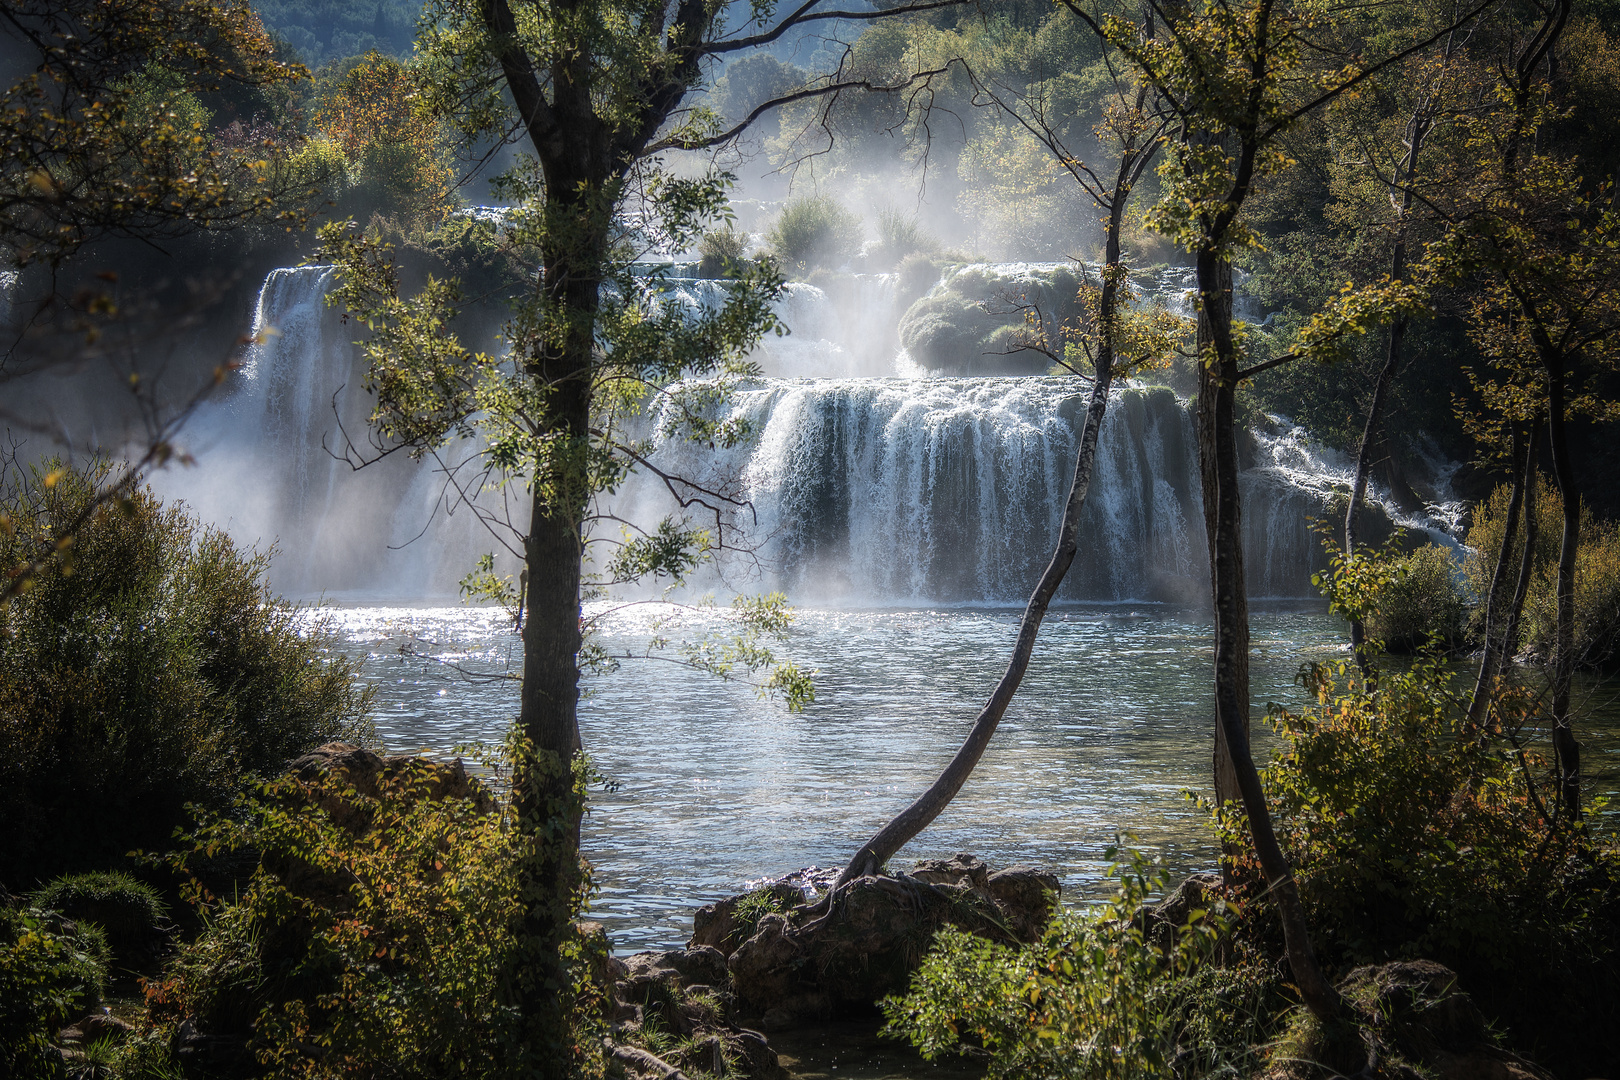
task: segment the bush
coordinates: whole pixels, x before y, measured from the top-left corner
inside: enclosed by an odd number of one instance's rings
[[[737,266],[745,259],[750,241],[749,234],[736,230],[729,222],[725,227],[705,234],[699,244],[700,260],[699,277],[716,278],[734,276]]]
[[[1578,666],[1612,672],[1620,659],[1615,647],[1620,641],[1620,524],[1595,522],[1588,508],[1581,508],[1575,575],[1575,651]],[[1563,528],[1561,495],[1545,476],[1537,484],[1536,512],[1537,538],[1532,560],[1533,574],[1522,617],[1518,647],[1540,662],[1551,661],[1556,642],[1556,573]],[[1466,541],[1472,550],[1463,567],[1469,585],[1478,597],[1486,596],[1503,539],[1506,511],[1511,495],[1511,485],[1501,485],[1477,509]],[[1483,604],[1475,612],[1469,629],[1476,640],[1483,634]],[[1516,536],[1510,564],[1516,575],[1524,541]]]
[[[145,488],[92,514],[72,538],[72,561],[41,573],[27,592],[0,610],[0,820],[0,880],[23,886],[68,872],[116,866],[132,848],[160,846],[186,817],[185,804],[224,807],[249,780],[278,771],[288,759],[330,739],[364,740],[371,691],[357,686],[355,664],[330,654],[331,631],[300,608],[270,595],[264,583],[267,556],[240,549],[221,531],[201,526],[181,508],[164,506]],[[105,465],[80,472],[48,466],[9,478],[0,505],[12,528],[0,532],[0,561],[9,568],[32,556],[39,538],[55,538],[84,512],[109,475]]]
[[[52,1044],[63,1025],[85,1014],[99,1003],[106,976],[106,941],[92,929],[71,927],[53,913],[0,906],[0,1075],[21,1080],[37,1077],[54,1077],[60,1074],[61,1059]]]
[[[1317,703],[1298,711],[1274,709],[1272,716],[1285,748],[1262,773],[1278,834],[1293,865],[1324,964],[1340,968],[1422,956],[1453,968],[1484,1011],[1513,1032],[1515,1047],[1535,1055],[1560,1075],[1601,1075],[1616,1065],[1592,1033],[1620,1026],[1620,852],[1579,825],[1551,817],[1556,785],[1545,749],[1535,744],[1535,700],[1513,689],[1496,702],[1489,730],[1468,727],[1456,678],[1438,659],[1423,659],[1402,672],[1382,672],[1372,688],[1343,665],[1304,673]],[[1249,851],[1244,821],[1224,819],[1230,850]],[[1260,892],[1264,881],[1256,864],[1243,863],[1238,875]]]
[[[888,208],[878,212],[878,236],[876,244],[868,251],[869,266],[874,269],[886,270],[895,268],[912,255],[936,253],[940,246],[938,240],[920,225],[915,215],[908,215],[896,209]]]
[[[1392,653],[1410,653],[1422,651],[1434,640],[1444,649],[1454,649],[1463,643],[1470,606],[1461,579],[1461,565],[1451,549],[1431,543],[1395,560],[1395,578],[1378,592],[1375,612],[1368,621],[1368,633]]]
[[[177,869],[220,850],[245,849],[260,853],[259,867],[238,897],[216,902],[192,885],[205,910],[205,930],[147,990],[149,1018],[159,1031],[171,1032],[186,1017],[208,1035],[247,1046],[270,1076],[504,1076],[519,1071],[511,1058],[527,1034],[512,1004],[511,983],[525,947],[520,860],[533,842],[510,827],[510,812],[483,813],[472,798],[434,798],[432,774],[418,765],[378,779],[377,795],[370,797],[332,776],[308,785],[290,777],[267,785],[232,818],[212,819],[196,832],[192,849],[171,858]],[[587,979],[589,943],[572,938],[579,1007],[578,1047],[599,1048],[601,1032],[586,1031],[602,1007]]]
[[[1151,890],[1168,882],[1164,872],[1152,872],[1139,854],[1121,877],[1121,886],[1111,902],[1090,914],[1064,913],[1054,918],[1041,942],[1018,949],[992,943],[949,926],[940,931],[907,996],[882,1002],[890,1033],[906,1036],[925,1057],[978,1052],[988,1056],[991,1078],[1127,1078],[1250,1073],[1260,1061],[1253,1048],[1274,1011],[1272,979],[1253,961],[1214,964],[1216,942],[1230,929],[1223,905],[1191,912],[1184,926],[1168,927],[1167,941],[1144,932],[1143,907]]]
[[[105,933],[113,957],[126,964],[145,957],[162,938],[166,909],[156,890],[125,873],[110,871],[99,871],[59,877],[33,895],[30,900],[35,907],[59,912],[76,922],[94,924]]]
[[[817,268],[836,269],[857,254],[862,242],[861,219],[830,197],[818,196],[798,199],[786,204],[781,215],[767,236],[768,247],[781,261],[784,269],[802,276]]]

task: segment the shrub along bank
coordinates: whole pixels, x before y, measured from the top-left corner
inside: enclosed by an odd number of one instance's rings
[[[1345,1013],[1336,1025],[1318,1025],[1300,1008],[1280,959],[1283,945],[1241,812],[1216,812],[1233,885],[1196,877],[1157,909],[1146,905],[1150,876],[1135,862],[1113,902],[1089,913],[1062,915],[1036,945],[1013,948],[954,933],[941,933],[909,994],[888,1003],[889,1026],[930,1056],[961,1052],[986,1059],[993,1077],[1151,1077],[1264,1074],[1275,1078],[1413,1074],[1545,1076],[1506,1047],[1565,1077],[1614,1075],[1620,1064],[1620,882],[1620,849],[1611,835],[1559,813],[1554,763],[1532,693],[1504,682],[1483,727],[1468,723],[1462,677],[1435,658],[1384,669],[1370,682],[1349,662],[1301,672],[1314,700],[1305,708],[1271,712],[1282,746],[1262,775],[1277,831],[1294,868],[1320,957],[1346,997]]]
[[[165,847],[172,830],[187,821],[186,803],[222,809],[255,777],[275,775],[290,758],[330,738],[366,738],[370,691],[357,685],[353,663],[330,654],[330,633],[299,607],[271,596],[264,582],[268,556],[239,548],[224,532],[200,525],[180,507],[165,507],[145,488],[93,512],[72,535],[71,559],[43,572],[27,592],[0,610],[0,821],[0,880],[17,891],[69,872],[119,867],[132,849]],[[105,465],[82,471],[48,465],[9,476],[0,499],[0,558],[9,566],[23,561],[32,547],[67,535],[108,477]]]

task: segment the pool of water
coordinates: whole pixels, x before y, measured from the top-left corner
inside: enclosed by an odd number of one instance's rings
[[[620,951],[678,947],[689,937],[693,909],[764,878],[807,866],[835,866],[929,783],[956,749],[1001,670],[1015,634],[1017,613],[1008,610],[801,610],[783,652],[816,673],[817,701],[796,715],[741,682],[723,682],[665,659],[625,660],[616,673],[590,679],[580,715],[584,742],[610,786],[594,793],[583,841],[601,889],[592,907]],[[1159,853],[1178,873],[1210,865],[1213,851],[1203,817],[1184,793],[1207,790],[1212,742],[1208,620],[1184,612],[1118,607],[1055,611],[1043,629],[1027,678],[978,769],[948,810],[896,860],[971,852],[999,867],[1022,861],[1052,866],[1073,898],[1100,890],[1106,849],[1120,834]],[[446,754],[470,740],[496,740],[515,712],[517,643],[499,612],[481,608],[348,607],[332,611],[344,648],[362,656],[365,674],[378,684],[376,728],[390,750]],[[1258,717],[1266,702],[1299,700],[1293,677],[1301,662],[1341,656],[1343,639],[1334,620],[1320,611],[1258,612],[1252,682]],[[642,651],[659,618],[678,621],[657,631],[673,638],[715,630],[718,617],[643,605],[604,615],[602,641],[610,652]]]
[[[724,682],[666,659],[624,660],[615,673],[589,678],[580,716],[584,743],[609,785],[594,792],[582,842],[601,886],[592,908],[621,953],[684,946],[695,908],[758,881],[807,866],[841,866],[862,842],[929,784],[957,748],[1006,661],[1019,613],[1006,610],[801,610],[782,652],[816,673],[816,702],[795,715],[742,682]],[[1057,610],[1046,620],[1025,682],[974,775],[943,815],[895,860],[972,852],[996,866],[1036,862],[1056,870],[1071,901],[1104,891],[1105,850],[1119,835],[1161,856],[1175,874],[1212,866],[1213,849],[1204,816],[1185,794],[1208,791],[1212,748],[1211,625],[1199,613],[1124,606]],[[375,717],[379,736],[391,750],[449,755],[462,743],[497,740],[516,712],[518,643],[501,613],[485,607],[346,606],[329,610],[341,642],[378,686]],[[1257,754],[1267,753],[1273,739],[1261,720],[1266,702],[1300,702],[1294,677],[1302,663],[1346,657],[1341,625],[1321,610],[1256,610],[1252,674]],[[606,651],[640,653],[655,633],[677,640],[724,629],[722,616],[642,604],[599,614]],[[1620,791],[1620,713],[1613,690],[1589,685],[1583,692],[1583,765],[1598,791]]]

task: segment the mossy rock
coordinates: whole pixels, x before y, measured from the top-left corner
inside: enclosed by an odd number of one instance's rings
[[[1038,311],[1045,326],[1049,348],[1059,340],[1059,327],[1073,322],[1080,313],[1078,294],[1081,282],[1076,272],[1060,267],[1035,268],[1008,273],[989,266],[971,265],[946,272],[946,278],[908,308],[900,323],[900,341],[914,362],[936,373],[962,375],[1030,375],[1046,373],[1052,362],[1045,352],[1018,347],[1032,333],[1026,317]],[[933,264],[903,268],[901,295],[906,295],[906,273],[919,276],[932,270]]]

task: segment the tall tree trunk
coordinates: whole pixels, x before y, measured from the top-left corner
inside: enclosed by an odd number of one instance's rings
[[[1355,473],[1344,525],[1344,549],[1346,557],[1353,555],[1359,542],[1360,515],[1363,509],[1374,447],[1379,441],[1378,434],[1389,389],[1400,364],[1401,343],[1409,320],[1401,317],[1391,328],[1385,362],[1376,382],[1359,448]],[[1350,641],[1357,664],[1365,677],[1372,678],[1372,663],[1366,652],[1366,633],[1364,624],[1359,618],[1350,622]],[[1402,247],[1404,242],[1398,242],[1397,247]]]
[[[1574,584],[1580,521],[1580,497],[1575,484],[1565,430],[1565,372],[1549,364],[1549,402],[1548,429],[1553,468],[1563,502],[1563,526],[1556,582],[1556,647],[1553,666],[1552,739],[1557,758],[1560,786],[1560,803],[1572,821],[1580,817],[1580,747],[1569,723],[1575,655],[1574,628]]]
[[[1347,558],[1353,555],[1359,539],[1360,516],[1364,504],[1373,449],[1377,445],[1389,389],[1401,364],[1402,344],[1411,320],[1403,315],[1391,325],[1385,361],[1377,379],[1357,457],[1357,464],[1344,526],[1344,552]],[[1408,151],[1393,185],[1400,190],[1397,204],[1394,189],[1390,193],[1391,202],[1395,204],[1398,226],[1391,256],[1390,280],[1403,281],[1405,272],[1408,225],[1415,196],[1413,184],[1418,158],[1430,126],[1429,114],[1433,100],[1432,92],[1415,109],[1408,127]],[[1360,619],[1351,621],[1350,634],[1353,653],[1364,678],[1373,678],[1372,664],[1366,653],[1366,628]],[[1451,45],[1448,41],[1445,57],[1450,58]]]
[[[1524,490],[1522,514],[1524,522],[1524,536],[1518,577],[1502,633],[1500,655],[1505,663],[1517,655],[1520,621],[1534,573],[1535,550],[1538,540],[1538,523],[1536,513],[1538,474],[1538,425],[1532,424],[1527,440],[1527,451],[1524,469]]]
[[[1216,686],[1234,686],[1238,702],[1233,712],[1247,740],[1250,724],[1247,605],[1241,557],[1233,564],[1230,545],[1226,545],[1227,557],[1219,566],[1236,577],[1227,580],[1228,602],[1224,607],[1217,553],[1224,549],[1218,530],[1222,518],[1211,510],[1220,504],[1221,490],[1216,445],[1224,429],[1230,445],[1234,479],[1237,471],[1234,419],[1235,386],[1222,389],[1222,369],[1202,362],[1199,368],[1199,389],[1196,403],[1201,485],[1216,623]],[[1197,347],[1200,358],[1218,354],[1217,325],[1231,338],[1232,278],[1230,265],[1214,259],[1207,270],[1212,287],[1203,289],[1205,266],[1199,262],[1201,300],[1197,329]],[[1241,789],[1227,741],[1218,692],[1213,758],[1215,796],[1217,804],[1242,803]],[[1237,545],[1242,547],[1235,478],[1229,489]],[[1233,357],[1226,372],[1235,384],[1236,361]]]
[[[1026,605],[1010,662],[960,748],[933,784],[856,852],[835,882],[834,889],[857,877],[874,872],[937,817],[962,787],[980,759],[1025,674],[1044,615],[1076,555],[1079,520],[1089,490],[1098,438],[1108,405],[1116,353],[1114,312],[1125,280],[1119,238],[1128,187],[1122,194],[1117,187],[1107,226],[1099,310],[1102,330],[1095,360],[1093,383],[1078,445],[1074,469],[1053,555]]]
[[[548,253],[539,285],[545,292],[543,305],[563,331],[539,334],[529,346],[528,376],[543,393],[544,406],[532,437],[545,448],[542,465],[531,478],[531,521],[523,543],[528,582],[522,636],[524,651],[518,722],[523,751],[514,763],[514,812],[520,828],[535,842],[532,853],[518,862],[518,880],[524,904],[521,951],[510,979],[517,1005],[529,1025],[528,1064],[541,1076],[558,1080],[571,1074],[573,1055],[569,1048],[573,980],[564,946],[582,897],[583,875],[579,844],[582,807],[575,790],[574,763],[581,746],[578,722],[582,529],[588,493],[587,469],[595,315],[599,304],[598,269],[608,233],[590,193],[601,187],[588,182],[550,190],[570,193],[554,200],[547,210],[577,225],[572,248]]]
[[[1201,351],[1198,415],[1198,438],[1215,616],[1215,673],[1217,797],[1222,797],[1222,782],[1234,784],[1248,821],[1255,847],[1283,928],[1290,967],[1307,1007],[1321,1019],[1337,1014],[1341,999],[1321,970],[1314,954],[1296,881],[1275,835],[1249,742],[1249,630],[1242,536],[1235,401],[1240,367],[1231,325],[1231,271],[1214,250],[1204,249],[1196,255],[1201,308],[1201,339],[1208,333],[1209,352]]]
[[[1485,722],[1493,695],[1494,683],[1500,667],[1502,642],[1500,630],[1507,620],[1506,603],[1513,543],[1513,538],[1517,535],[1526,487],[1525,462],[1528,455],[1527,440],[1519,427],[1514,426],[1512,434],[1513,486],[1503,525],[1503,541],[1495,562],[1486,603],[1483,650],[1467,715],[1470,729],[1478,730]]]

